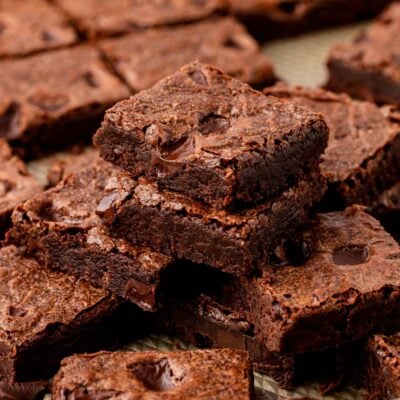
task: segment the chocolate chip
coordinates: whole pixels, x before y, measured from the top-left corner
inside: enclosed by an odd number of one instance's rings
[[[336,265],[356,265],[365,263],[368,259],[369,251],[367,246],[361,246],[354,245],[350,246],[344,247],[334,250],[332,256],[333,260]]]
[[[62,94],[38,93],[36,93],[28,98],[28,102],[46,112],[52,112],[57,111],[64,107],[69,102],[69,98],[66,95]]]
[[[13,102],[9,104],[9,105],[0,116],[0,137],[10,140],[18,138],[21,134],[20,125],[21,117],[20,104]]]

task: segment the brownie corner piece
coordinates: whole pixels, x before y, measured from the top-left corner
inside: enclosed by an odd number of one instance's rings
[[[400,69],[397,60],[400,55],[400,43],[399,39],[400,29],[400,6],[399,2],[394,2],[382,13],[374,23],[355,36],[351,42],[336,45],[331,51],[328,61],[329,77],[326,87],[331,90],[339,92],[347,92],[352,96],[372,101],[381,104],[391,104],[400,105],[400,84],[399,73]]]
[[[91,355],[75,355],[64,360],[60,370],[55,377],[52,392],[54,400],[79,397],[83,393],[89,398],[96,398],[106,392],[108,396],[116,393],[120,396],[137,399],[156,396],[159,400],[172,398],[194,400],[208,399],[225,400],[233,398],[240,400],[251,400],[253,396],[253,377],[251,365],[246,352],[228,349],[211,350],[181,351],[170,352],[160,351],[131,352],[121,351],[112,353],[108,352],[101,352]],[[113,377],[109,378],[112,371]]]
[[[200,63],[193,63],[183,67],[177,72],[159,82],[151,88],[117,104],[107,111],[101,127],[93,138],[103,158],[125,169],[133,177],[144,175],[151,181],[156,181],[160,188],[182,194],[209,204],[216,208],[227,208],[234,203],[255,203],[274,195],[291,186],[317,168],[328,140],[328,128],[320,115],[305,110],[290,102],[266,96],[243,83],[224,74],[214,67]]]

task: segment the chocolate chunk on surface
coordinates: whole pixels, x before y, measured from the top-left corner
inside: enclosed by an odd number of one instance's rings
[[[0,60],[0,68],[2,72],[0,76],[0,137],[7,140],[25,155],[31,157],[59,149],[78,141],[88,140],[94,132],[100,121],[106,108],[129,95],[129,91],[116,77],[111,74],[101,60],[99,52],[91,46],[85,45],[36,55],[20,60]]]
[[[135,32],[120,38],[104,40],[100,42],[100,47],[111,62],[116,70],[135,92],[149,88],[161,79],[171,74],[184,65],[196,60],[214,65],[229,75],[258,88],[262,88],[262,84],[269,85],[275,81],[271,63],[263,53],[253,38],[248,34],[243,26],[232,18],[227,17],[219,19],[212,19],[183,26],[163,28],[141,32]]]
[[[136,181],[123,174],[111,179],[107,185],[104,195],[97,208],[97,213],[109,228],[110,234],[116,237],[122,237],[132,244],[148,246],[154,250],[180,259],[189,260],[196,263],[203,263],[224,271],[238,275],[248,274],[256,268],[268,265],[270,251],[282,238],[295,232],[308,220],[308,215],[313,204],[320,199],[325,189],[325,181],[317,171],[290,189],[268,201],[251,208],[232,211],[213,209],[179,194],[160,190],[155,185],[144,178]]]
[[[186,23],[204,18],[224,9],[225,5],[224,0],[161,0],[114,0],[110,2],[109,0],[54,0],[70,17],[79,30],[90,37],[99,36],[106,36],[118,34],[141,28],[146,28],[158,26],[182,23]]]
[[[41,187],[34,177],[30,175],[25,164],[15,156],[13,156],[11,150],[5,141],[0,139],[0,238],[2,237],[9,225],[11,213],[16,206],[41,191]]]
[[[345,94],[340,95],[320,89],[312,90],[280,83],[270,88],[265,88],[264,93],[293,101],[314,112],[321,112],[330,130],[328,145],[320,169],[328,181],[328,191],[325,201],[330,208],[338,208],[353,204],[373,205],[380,201],[380,196],[396,182],[400,173],[400,114],[392,107],[387,106],[379,107],[370,102],[353,100]]]
[[[80,158],[74,157],[71,165],[62,168],[69,168],[72,174],[66,174],[65,179],[56,186],[25,202],[16,209],[13,216],[13,226],[8,234],[8,241],[24,246],[27,254],[36,258],[39,263],[51,269],[58,269],[82,278],[97,287],[103,287],[123,298],[130,300],[146,310],[152,310],[158,307],[160,274],[173,263],[173,259],[143,247],[133,246],[123,239],[111,237],[95,212],[108,180],[114,175],[120,172],[119,168],[99,159],[97,155],[83,153]]]
[[[352,96],[380,103],[387,103],[400,105],[400,66],[398,61],[400,56],[400,5],[397,1],[390,5],[373,24],[355,36],[351,42],[336,45],[331,51],[328,61],[329,79],[326,85],[328,89],[340,92],[347,92]]]
[[[328,129],[321,116],[307,111],[292,103],[265,96],[239,81],[225,75],[213,67],[198,63],[192,63],[152,87],[135,95],[128,100],[120,102],[107,111],[102,126],[95,135],[94,142],[103,158],[125,169],[134,177],[145,175],[150,181],[156,181],[161,189],[178,192],[211,205],[216,208],[226,208],[235,203],[255,203],[281,192],[309,174],[310,170],[317,170],[321,155],[327,143]]]
[[[221,400],[234,398],[240,400],[250,400],[253,395],[252,369],[247,354],[240,351],[228,349],[207,350],[172,352],[159,351],[143,352],[102,352],[91,355],[75,355],[64,360],[60,370],[54,380],[52,395],[54,400],[74,399],[83,396],[88,399],[94,399],[105,398],[109,399],[126,398],[134,399],[145,398],[151,398],[177,400],[184,399],[211,399]]]
[[[0,249],[0,321],[0,380],[6,382],[33,381],[50,377],[57,369],[62,358],[77,351],[97,350],[103,346],[109,347],[117,338],[115,330],[116,322],[113,317],[121,305],[119,300],[103,289],[96,289],[76,278],[40,267],[35,261],[26,259],[21,256],[20,251],[12,246]],[[124,329],[128,331],[130,324],[125,322]],[[135,318],[135,313],[130,309],[132,318]]]
[[[25,56],[35,52],[48,50],[73,44],[78,40],[77,36],[64,15],[55,7],[45,0],[22,0],[18,1],[10,0],[2,0],[0,7],[0,58],[6,57]]]

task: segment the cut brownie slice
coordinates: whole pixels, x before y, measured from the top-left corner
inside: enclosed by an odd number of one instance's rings
[[[34,177],[30,175],[25,164],[19,159],[13,155],[7,143],[0,139],[0,237],[1,239],[9,225],[11,213],[18,204],[26,200],[41,191],[41,187]]]
[[[35,261],[22,258],[17,249],[11,246],[0,249],[0,321],[0,381],[33,381],[50,377],[57,369],[62,358],[77,351],[92,351],[115,342],[117,321],[115,318],[122,306],[121,302],[102,289],[95,289],[84,282],[64,274],[41,268]],[[140,326],[139,313],[130,308],[129,317],[134,319],[139,331]],[[133,325],[126,321],[125,315],[124,328],[128,332]]]
[[[162,1],[156,0],[115,0],[111,1],[107,0],[55,0],[55,3],[59,5],[70,17],[81,32],[90,37],[99,36],[106,36],[118,34],[126,32],[139,28],[145,28],[157,26],[191,22],[200,19],[205,18],[221,10],[225,7],[225,0],[175,0]]]
[[[0,62],[1,73],[0,78],[0,137],[5,138],[13,145],[24,150],[27,156],[36,155],[64,147],[79,140],[89,139],[100,122],[106,108],[129,95],[128,89],[115,77],[107,69],[103,64],[99,53],[96,49],[85,45],[41,54],[18,60],[4,60]]]
[[[77,36],[65,17],[53,6],[45,0],[22,0],[18,1],[10,0],[2,0],[0,6],[0,57],[24,56],[35,52],[52,49],[72,44],[78,40]]]
[[[238,275],[246,274],[258,267],[264,266],[268,263],[270,251],[282,238],[293,233],[308,220],[308,214],[312,206],[322,195],[325,189],[325,182],[317,171],[282,194],[253,208],[229,212],[225,210],[215,210],[179,194],[158,190],[156,184],[149,182],[145,178],[135,181],[123,174],[109,181],[104,195],[97,209],[97,213],[110,228],[110,233],[116,237],[121,237],[133,244],[148,246],[154,250],[181,259],[189,260],[196,263],[203,263],[230,273]]]
[[[317,169],[321,155],[327,143],[328,129],[321,115],[306,111],[294,104],[274,98],[268,98],[241,82],[225,75],[213,67],[193,62],[149,89],[141,92],[109,109],[101,126],[94,138],[94,143],[98,147],[103,158],[124,168],[134,177],[145,174],[149,180],[156,181],[160,188],[177,192],[212,205],[216,208],[226,208],[235,202],[252,203],[263,200],[291,186],[301,177],[307,176],[311,169]]]
[[[371,399],[387,400],[400,398],[400,334],[396,334],[391,336],[387,336],[377,335],[369,340],[366,351],[365,384],[369,391]]]
[[[274,87],[264,89],[266,94],[288,99],[314,112],[321,112],[330,130],[328,145],[320,169],[327,179],[329,184],[325,203],[330,208],[339,208],[353,204],[361,204],[370,205],[377,202],[383,192],[395,183],[400,175],[400,114],[388,106],[378,107],[372,103],[353,100],[346,95],[338,95],[321,89],[313,90],[296,87],[291,87],[284,84],[278,84]]]
[[[120,171],[119,169],[104,161],[90,155],[85,164],[85,153],[81,160],[73,159],[76,167],[82,166],[83,170],[68,176],[54,188],[46,191],[20,205],[15,211],[13,217],[13,226],[8,234],[8,241],[24,246],[28,255],[33,256],[43,265],[49,268],[62,270],[83,278],[95,286],[107,288],[114,293],[135,303],[147,310],[152,310],[158,306],[160,275],[173,262],[171,258],[145,248],[136,247],[128,244],[125,240],[112,238],[107,233],[95,211],[101,198],[108,179]]]
[[[63,360],[61,368],[55,377],[52,390],[52,396],[53,400],[77,399],[83,396],[87,399],[112,398],[141,399],[147,398],[200,400],[205,399],[228,400],[232,399],[243,400],[249,400],[253,398],[253,377],[248,355],[244,352],[228,349],[208,350],[169,352],[162,351],[134,352],[102,352],[91,355],[76,355]]]
[[[346,92],[353,96],[380,103],[388,103],[400,105],[400,67],[398,61],[400,54],[400,3],[394,2],[378,19],[373,25],[367,28],[355,37],[352,42],[335,46],[331,51],[328,62],[329,74],[329,80],[326,86],[333,91]]]
[[[121,38],[110,39],[100,42],[100,47],[113,65],[118,74],[129,84],[132,90],[136,92],[150,87],[163,78],[171,74],[184,65],[196,60],[214,65],[230,75],[255,87],[262,88],[262,84],[269,85],[275,81],[271,63],[263,53],[256,42],[246,31],[244,27],[233,19],[228,17],[221,19],[213,19],[178,27],[170,27],[154,30],[150,30],[140,33],[136,32]]]
[[[350,2],[347,0],[245,0],[228,0],[231,12],[244,21],[253,35],[262,41],[269,40],[279,37],[296,34],[311,30],[325,28],[330,26],[341,25],[362,19],[369,18],[378,14],[392,0],[354,0]]]

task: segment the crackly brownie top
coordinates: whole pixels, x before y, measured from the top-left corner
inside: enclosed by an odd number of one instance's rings
[[[375,153],[396,137],[400,132],[400,114],[388,107],[379,107],[370,102],[352,100],[349,96],[344,94],[340,95],[321,89],[308,89],[280,83],[272,87],[264,89],[264,93],[293,101],[311,111],[321,112],[330,130],[328,145],[324,155],[321,170],[330,182],[343,181],[348,177],[369,158],[373,157]]]
[[[247,354],[237,350],[221,349],[219,350],[208,350],[169,352],[160,351],[136,352],[103,352],[87,355],[77,355],[69,357],[63,360],[61,368],[54,380],[52,395],[55,400],[61,400],[74,399],[83,396],[87,399],[98,399],[102,396],[112,399],[165,399],[173,400],[188,399],[237,399],[243,400],[251,398],[252,388],[251,366]]]
[[[85,33],[91,36],[98,35],[110,35],[128,31],[137,28],[144,28],[163,25],[188,22],[206,17],[219,10],[224,7],[225,0],[115,0],[111,1],[107,0],[56,0],[56,3],[60,5],[71,17]]]
[[[77,109],[88,107],[94,104],[110,104],[129,95],[127,88],[107,70],[101,61],[98,51],[89,46],[80,46],[73,48],[53,51],[18,60],[4,60],[0,62],[0,123],[0,136],[10,140],[19,138],[27,128],[51,121]]]
[[[53,6],[45,0],[2,0],[0,3],[0,57],[23,55],[29,54],[36,51],[51,49],[57,47],[68,45],[77,41],[77,36],[65,17]]]
[[[320,115],[306,111],[293,103],[266,96],[252,89],[247,85],[222,73],[214,67],[195,62],[184,67],[174,74],[156,84],[150,89],[142,91],[129,99],[118,103],[107,111],[103,124],[103,130],[109,128],[127,132],[138,140],[143,140],[153,151],[153,162],[161,165],[165,168],[173,168],[174,164],[183,165],[190,164],[226,170],[226,180],[234,171],[227,166],[234,161],[247,160],[248,152],[260,150],[264,153],[272,153],[284,142],[303,142],[310,128],[316,126],[322,130],[325,125]]]
[[[101,43],[101,47],[133,90],[137,91],[148,88],[161,79],[173,73],[182,66],[195,60],[214,65],[229,75],[252,85],[271,83],[274,79],[271,64],[267,58],[261,51],[255,40],[248,34],[243,26],[231,18],[227,17],[220,19],[213,19],[183,26],[149,30],[142,33],[135,33],[119,38],[106,40]]]
[[[54,324],[63,324],[67,325],[81,314],[85,310],[110,297],[107,291],[93,288],[84,282],[66,274],[52,271],[42,268],[33,260],[23,258],[15,247],[10,246],[0,249],[0,311],[1,315],[0,336],[0,341],[9,346],[18,346],[33,339],[42,333],[50,326]]]
[[[21,202],[40,192],[41,187],[34,177],[30,175],[25,164],[21,160],[14,156],[13,156],[10,148],[4,141],[0,139],[0,218],[3,213],[8,214]]]
[[[102,250],[108,252],[116,251],[135,257],[140,264],[141,273],[148,274],[157,273],[162,267],[166,266],[171,262],[171,258],[145,248],[137,247],[127,244],[124,239],[113,238],[109,236],[95,212],[108,180],[121,170],[93,155],[84,153],[81,158],[89,157],[88,164],[74,158],[75,166],[83,166],[82,170],[68,176],[56,186],[28,200],[14,211],[13,218],[14,223],[23,223],[27,220],[29,224],[36,225],[62,235],[67,234],[71,230],[77,230],[82,232],[88,245],[97,246]]]
[[[400,3],[395,2],[385,10],[372,25],[354,37],[352,41],[348,43],[339,44],[333,48],[330,55],[332,59],[338,59],[343,60],[351,64],[355,64],[364,68],[377,69],[399,82],[400,79]]]

